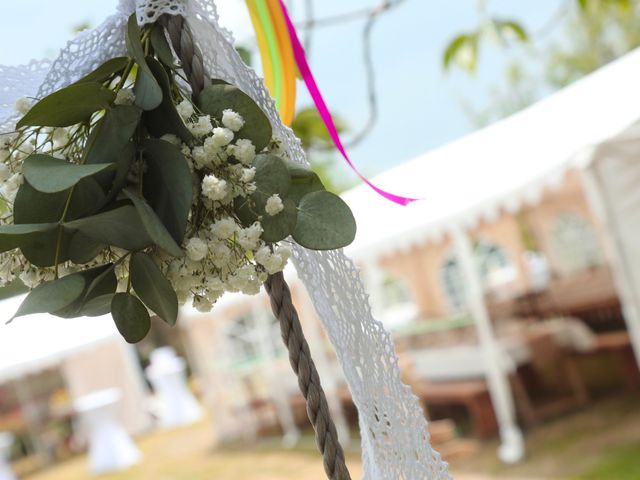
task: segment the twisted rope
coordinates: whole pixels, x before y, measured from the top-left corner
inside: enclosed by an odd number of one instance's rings
[[[269,296],[272,310],[280,324],[283,341],[289,352],[289,357],[291,365],[298,378],[299,387],[306,401],[307,413],[315,431],[317,445],[323,456],[324,469],[328,477],[333,480],[349,480],[350,476],[345,461],[344,453],[339,441],[336,429],[330,414],[325,394],[322,388],[318,373],[310,353],[309,347],[304,335],[298,315],[292,301],[291,293],[282,273],[280,272],[269,276],[265,284],[266,290]]]
[[[273,312],[280,324],[283,341],[289,352],[290,363],[298,379],[298,384],[306,402],[307,413],[315,432],[317,445],[323,456],[323,465],[328,478],[332,480],[351,480],[346,464],[343,449],[339,442],[335,425],[331,417],[327,401],[296,310],[292,300],[291,294],[282,272],[269,276],[265,284]],[[173,47],[181,62],[182,68],[191,87],[195,99],[206,86],[210,84],[210,80],[205,70],[201,53],[194,41],[190,31],[182,16],[163,15],[159,21],[166,29]]]
[[[193,98],[197,98],[202,90],[212,82],[205,71],[202,54],[198,47],[194,41],[191,32],[182,16],[165,14],[159,18],[159,22],[166,30],[172,45],[181,63],[181,66],[192,90]]]

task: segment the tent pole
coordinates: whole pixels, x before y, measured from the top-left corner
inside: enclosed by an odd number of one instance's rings
[[[620,241],[619,230],[614,217],[611,212],[606,196],[599,177],[596,171],[596,164],[591,164],[589,167],[581,170],[581,176],[589,205],[602,223],[608,235],[603,235],[603,242],[608,255],[609,264],[613,272],[616,289],[622,306],[623,314],[635,356],[636,362],[640,368],[640,306],[635,292],[638,292],[638,286],[634,284],[633,277],[628,269],[628,262],[625,258],[624,247]]]
[[[485,364],[486,374],[490,395],[498,423],[501,443],[498,449],[498,456],[504,463],[518,463],[524,457],[524,443],[522,434],[515,420],[515,408],[507,374],[504,367],[504,362],[493,330],[484,298],[481,278],[474,257],[472,245],[466,233],[460,227],[455,227],[451,232],[455,247],[456,256],[461,267],[464,278],[465,292],[467,303],[475,323]]]

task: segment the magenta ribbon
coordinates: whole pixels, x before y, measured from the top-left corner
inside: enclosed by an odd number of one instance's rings
[[[360,173],[349,157],[342,143],[338,132],[328,108],[314,78],[305,54],[304,48],[301,43],[283,0],[279,0],[291,40],[294,57],[300,73],[334,144],[352,170],[370,187],[380,195],[391,201],[404,206],[419,199],[405,197],[396,195],[381,189],[373,184],[365,177]]]

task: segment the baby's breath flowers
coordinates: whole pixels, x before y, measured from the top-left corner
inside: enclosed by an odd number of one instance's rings
[[[273,137],[271,122],[258,105],[237,87],[215,78],[194,100],[175,79],[182,73],[155,50],[170,51],[164,35],[151,35],[152,25],[139,29],[133,14],[127,23],[127,56],[110,59],[90,74],[42,99],[19,99],[14,107],[23,115],[12,134],[0,136],[0,287],[18,279],[32,289],[14,317],[43,311],[65,317],[111,313],[120,332],[129,343],[141,340],[150,328],[150,311],[171,325],[177,321],[179,305],[189,302],[200,311],[209,311],[224,292],[258,293],[269,276],[283,270],[291,255],[291,241],[312,249],[341,248],[352,241],[356,226],[348,207],[337,196],[325,191],[317,175],[306,167],[290,161],[280,139]]]

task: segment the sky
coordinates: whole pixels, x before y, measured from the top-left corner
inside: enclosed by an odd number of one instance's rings
[[[477,106],[485,105],[489,99],[488,88],[502,81],[507,54],[491,44],[482,49],[478,71],[472,78],[456,70],[446,74],[441,67],[442,51],[453,36],[477,25],[476,0],[407,0],[398,7],[382,16],[374,28],[373,47],[379,105],[379,120],[366,139],[348,152],[356,164],[366,175],[372,175],[402,163],[470,132],[474,128],[461,104],[463,100]],[[0,18],[6,19],[0,32],[0,65],[26,64],[31,58],[55,57],[57,51],[71,38],[73,26],[86,22],[94,26],[116,10],[118,0],[89,1],[85,0],[22,0],[18,2],[3,1],[0,5]],[[347,120],[352,132],[357,132],[368,118],[361,36],[363,20],[350,22],[314,30],[309,54],[312,68],[330,109]],[[511,0],[487,0],[489,12],[501,17],[518,19],[531,31],[539,29],[553,16],[558,6],[558,0],[539,0],[535,2],[515,2]],[[250,23],[243,0],[217,0],[222,24],[230,28],[243,46],[254,46]],[[376,5],[380,0],[320,0],[314,2],[316,19]],[[294,18],[303,19],[302,0],[293,0],[292,11]],[[300,82],[298,104],[303,107],[311,104],[309,98]],[[345,164],[344,173],[350,174]]]

